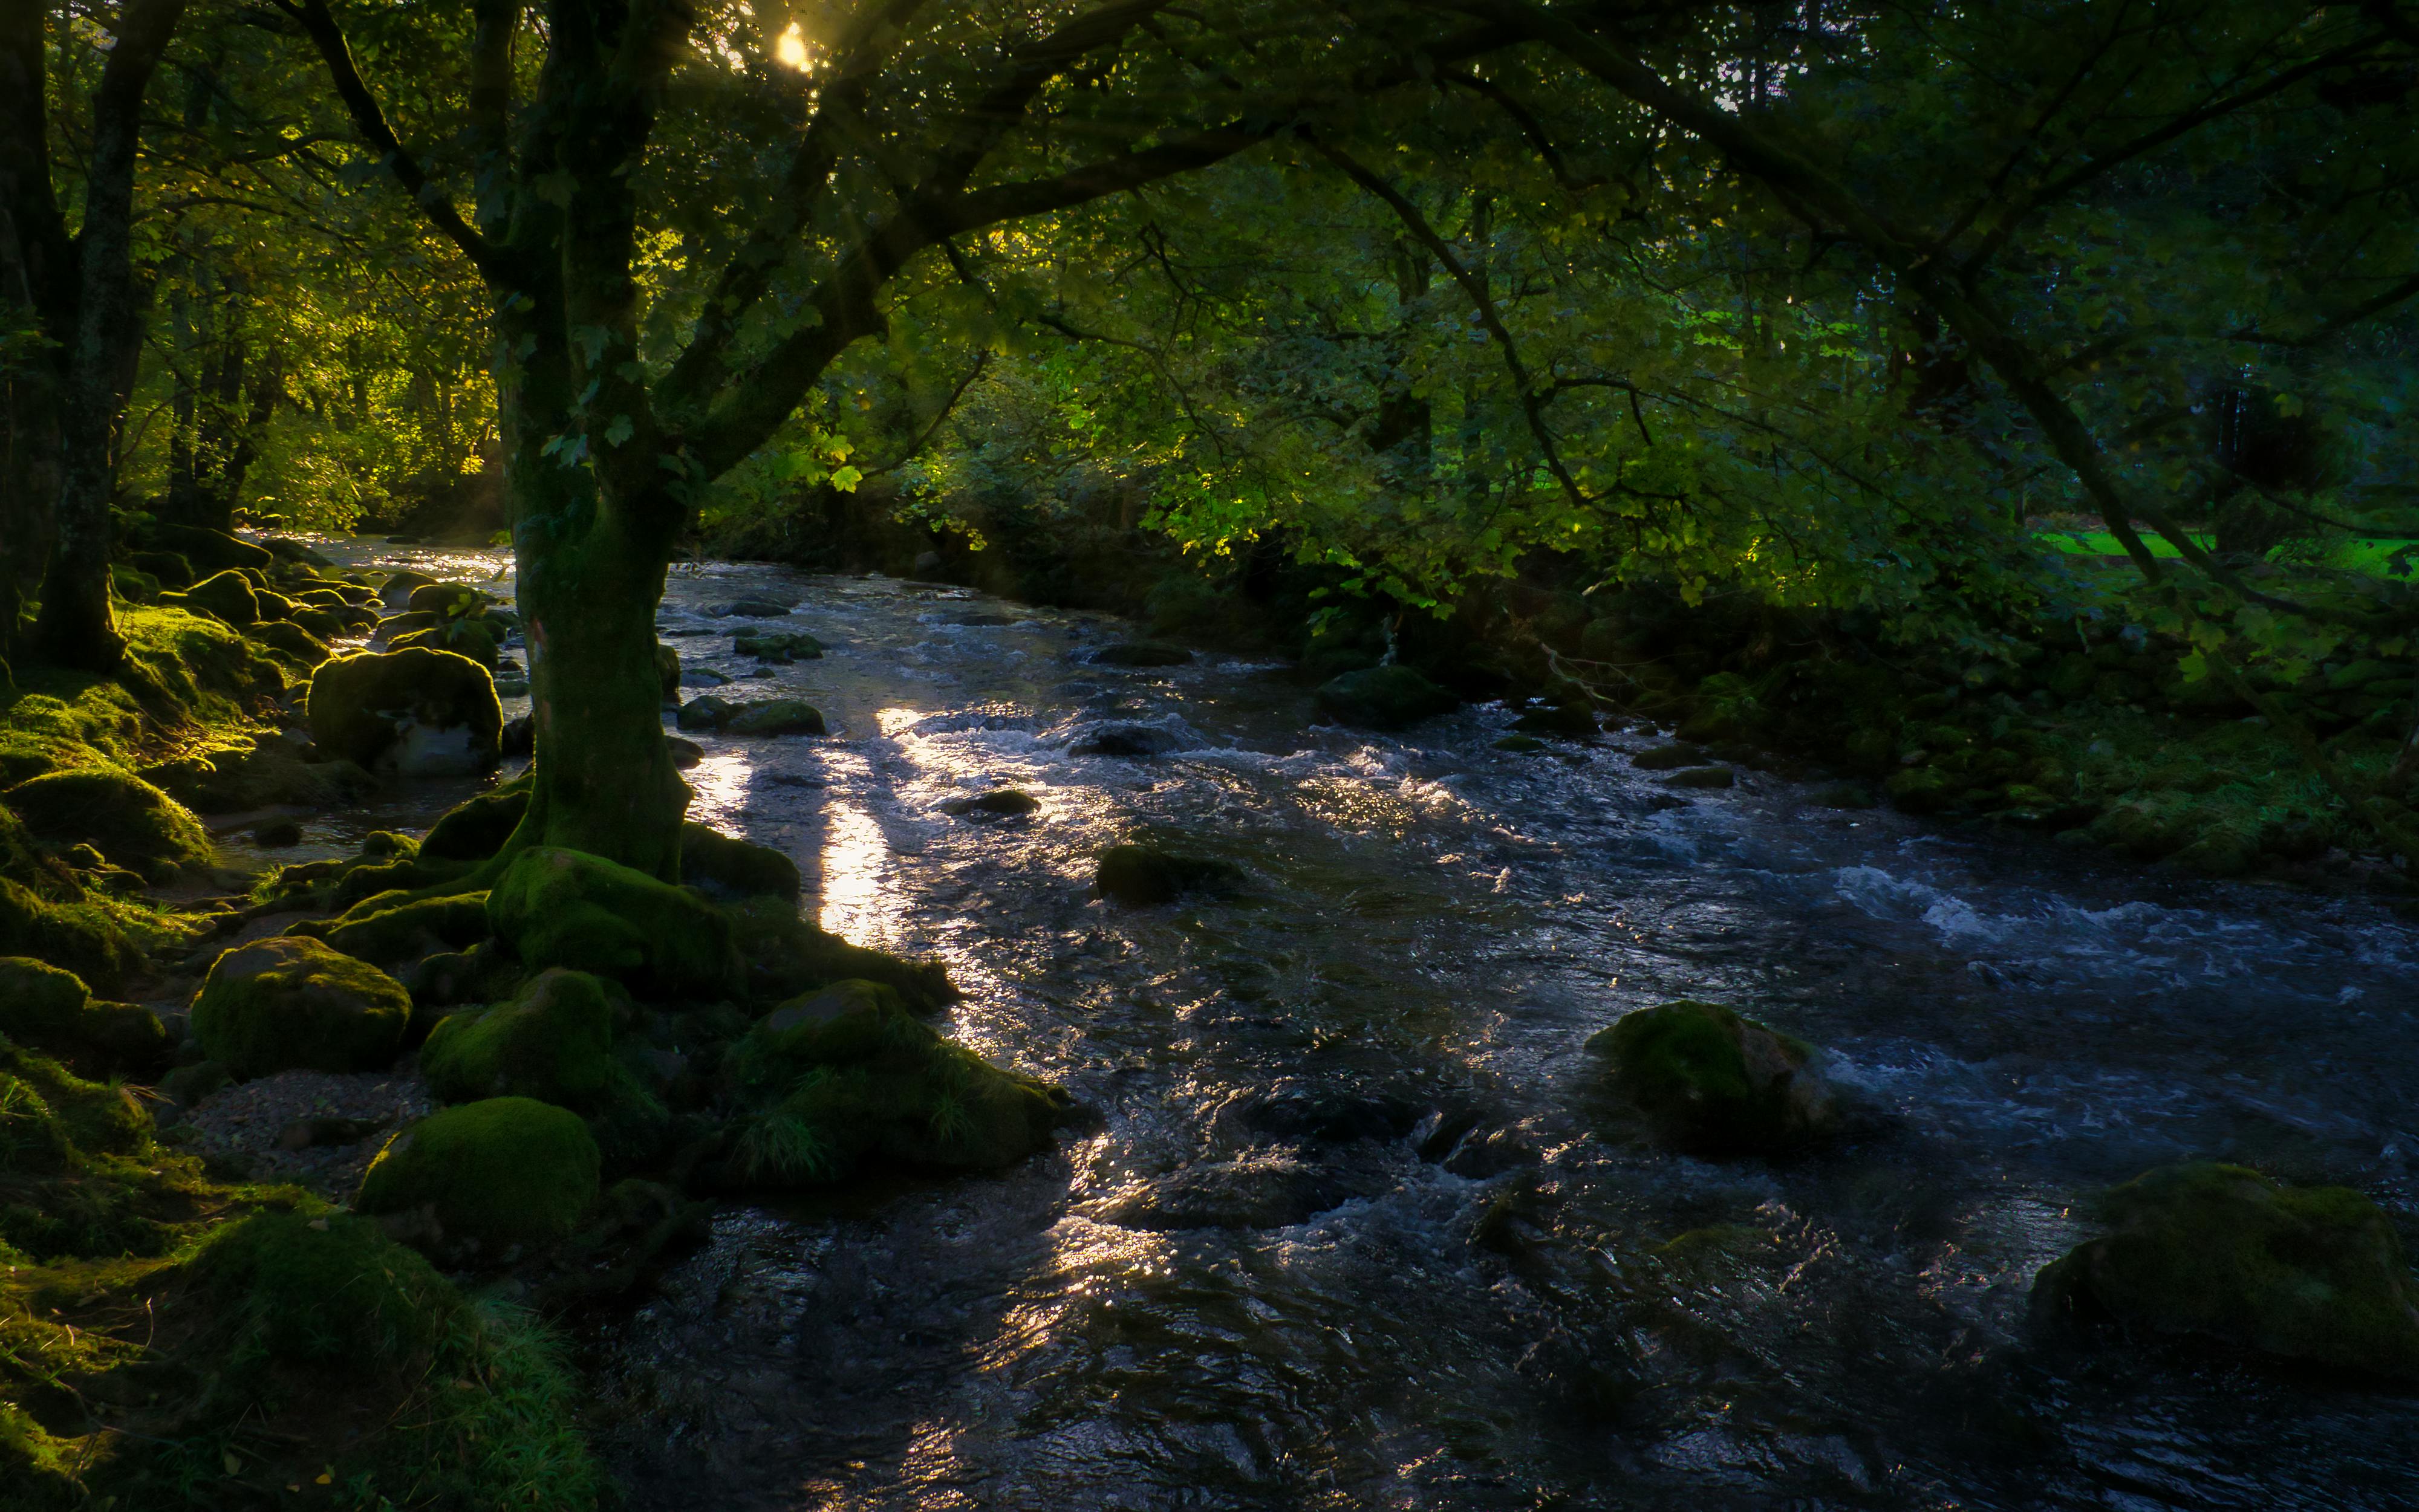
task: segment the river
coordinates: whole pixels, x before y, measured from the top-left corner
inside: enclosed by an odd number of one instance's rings
[[[578,1336],[604,1443],[639,1508],[2380,1508],[2419,1506],[2419,1397],[2168,1341],[2083,1349],[2034,1342],[2025,1324],[2029,1278],[2089,1230],[2090,1194],[2162,1161],[2218,1156],[2367,1190],[2414,1231],[2419,933],[2379,902],[2178,878],[2013,837],[1810,804],[1810,788],[1746,771],[1736,790],[1673,794],[1625,758],[1651,730],[1524,756],[1492,749],[1510,715],[1475,708],[1392,738],[1326,726],[1282,665],[1225,655],[1140,672],[1087,664],[1128,627],[933,586],[713,564],[675,570],[659,625],[688,668],[735,679],[725,696],[804,696],[832,721],[828,738],[701,741],[693,816],[796,858],[820,922],[862,942],[944,959],[966,996],[941,1027],[994,1058],[1064,1084],[1090,1113],[1051,1153],[999,1177],[874,1182],[809,1200],[731,1206],[645,1300]],[[1683,996],[1725,1001],[1819,1045],[1865,1111],[1855,1138],[1789,1161],[1693,1159],[1658,1152],[1602,1099],[1584,1040],[1628,1010]],[[1229,895],[1132,910],[1090,896],[1091,858],[1137,832],[1236,863],[1246,880]],[[824,658],[759,672],[709,606],[770,594],[831,649]],[[442,785],[314,825],[303,854],[334,852],[370,827],[424,822],[459,793]],[[496,555],[384,548],[377,559],[472,580],[500,570]],[[1149,758],[1071,754],[1103,722],[1165,732]],[[1041,801],[1027,818],[962,818],[945,805],[1003,784]]]

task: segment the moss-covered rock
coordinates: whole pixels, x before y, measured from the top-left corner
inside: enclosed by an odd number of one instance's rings
[[[187,607],[206,613],[229,625],[240,628],[254,626],[263,618],[259,597],[251,581],[239,571],[228,570],[201,580],[175,601]]]
[[[466,774],[492,768],[500,759],[501,711],[491,677],[478,663],[448,651],[414,649],[338,656],[318,667],[310,684],[306,715],[314,741],[322,751],[377,771],[391,771],[402,775]]]
[[[32,958],[69,970],[98,992],[116,992],[125,975],[141,968],[142,951],[108,913],[96,905],[50,898],[13,879],[0,878],[0,954]]]
[[[193,1007],[193,1029],[208,1056],[245,1078],[295,1068],[347,1073],[376,1069],[391,1061],[404,1040],[411,1005],[403,986],[384,971],[316,939],[285,935],[224,951],[213,965]]]
[[[233,1314],[224,1321],[239,1341],[232,1355],[256,1351],[271,1362],[304,1366],[341,1366],[364,1374],[422,1362],[449,1331],[466,1325],[464,1299],[420,1256],[398,1247],[371,1222],[346,1214],[266,1211],[217,1230],[190,1261],[191,1275]]]
[[[526,1097],[505,1096],[452,1107],[413,1123],[390,1141],[366,1171],[354,1205],[363,1214],[390,1217],[389,1231],[433,1254],[499,1264],[567,1237],[599,1192],[600,1153],[583,1120],[567,1109]]]
[[[998,1169],[1041,1148],[1071,1106],[1063,1092],[994,1066],[915,1019],[893,990],[870,981],[842,981],[793,1000],[764,1016],[729,1053],[726,1072],[757,1110],[734,1139],[728,1165],[731,1178],[747,1184],[809,1185],[842,1179],[874,1159],[952,1169]]]
[[[162,587],[170,589],[184,589],[198,579],[190,560],[180,554],[162,551],[134,551],[127,554],[124,559],[127,565],[149,575]]]
[[[439,1099],[453,1104],[507,1095],[529,1097],[584,1113],[595,1113],[630,1097],[636,1090],[629,1075],[614,1058],[616,1005],[604,981],[583,972],[556,969],[539,974],[510,1002],[448,1016],[436,1025],[421,1053],[422,1072]]]
[[[769,895],[747,899],[731,910],[737,944],[746,966],[747,996],[753,1002],[781,1001],[837,980],[870,979],[892,988],[916,1014],[933,1014],[960,997],[940,962],[917,962],[852,943],[800,918],[796,902]]]
[[[738,706],[718,725],[722,733],[737,736],[822,735],[827,732],[823,714],[811,705],[798,699],[776,699]]]
[[[496,855],[518,826],[527,811],[530,796],[528,787],[516,785],[473,797],[442,815],[421,843],[420,855],[432,859],[480,861]]]
[[[488,909],[493,930],[533,968],[562,967],[609,975],[670,997],[711,1000],[738,992],[742,975],[730,919],[699,895],[591,854],[555,848],[532,848],[514,858],[490,893]]]
[[[795,862],[782,852],[728,836],[703,824],[692,821],[683,824],[682,880],[718,900],[734,901],[762,895],[795,901],[801,893],[802,878]]]
[[[390,969],[441,951],[465,949],[491,937],[485,891],[425,898],[417,898],[382,908],[375,895],[357,905],[319,937],[346,955]]]
[[[1003,819],[1029,816],[1043,807],[1040,801],[1023,791],[1011,788],[996,788],[967,799],[954,801],[944,805],[944,811],[955,816],[975,819]]]
[[[1809,1066],[1812,1047],[1718,1005],[1683,1000],[1633,1012],[1588,1041],[1590,1049],[1609,1059],[1611,1083],[1643,1111],[1667,1139],[1684,1148],[1710,1153],[1765,1152],[1795,1146],[1836,1131],[1842,1118],[1835,1091]]]
[[[2136,1327],[2218,1337],[2277,1356],[2419,1381],[2419,1286],[2391,1221],[2371,1200],[2348,1187],[2290,1187],[2239,1165],[2196,1163],[2159,1168],[2106,1194],[2100,1210],[2113,1232],[2084,1244],[2041,1273],[2034,1289],[2035,1308],[2052,1316],[2097,1307]]]
[[[1726,789],[1735,786],[1735,774],[1731,768],[1719,766],[1701,766],[1682,769],[1674,771],[1665,780],[1666,786],[1683,788],[1710,789]]]
[[[233,746],[185,756],[145,769],[140,774],[198,813],[226,813],[286,804],[326,807],[351,802],[376,787],[376,780],[361,766],[349,760],[316,760],[302,743],[277,732],[254,737],[247,746]]]
[[[1460,703],[1456,695],[1413,668],[1396,664],[1346,672],[1319,686],[1316,698],[1321,710],[1342,723],[1379,730],[1398,730],[1430,717],[1449,712]]]
[[[779,633],[752,629],[733,633],[732,648],[734,654],[754,656],[763,662],[786,665],[799,660],[822,658],[826,648],[816,637],[801,633]]]
[[[59,1056],[81,1074],[91,1077],[123,1074],[149,1075],[166,1067],[175,1048],[156,1013],[141,1005],[94,1000],[85,984],[71,973],[27,957],[0,957],[0,1033],[23,1045]]]
[[[300,624],[283,619],[267,620],[246,627],[245,633],[248,638],[293,658],[304,667],[315,667],[328,659],[331,650],[324,642]]]
[[[501,635],[491,623],[479,618],[448,620],[391,637],[388,643],[390,652],[418,649],[446,651],[467,658],[492,673],[499,661]]]
[[[1233,886],[1240,880],[1240,869],[1223,861],[1174,852],[1146,843],[1129,842],[1111,848],[1100,856],[1094,884],[1102,897],[1129,906],[1145,907],[1169,903],[1190,893],[1216,891]]]
[[[661,696],[667,702],[676,701],[681,682],[682,671],[677,649],[658,641],[655,649],[655,663]]]
[[[33,832],[53,840],[89,843],[115,863],[151,874],[210,859],[214,852],[207,832],[194,816],[152,784],[114,767],[98,766],[41,774],[7,790],[6,802]]]
[[[717,732],[726,721],[737,711],[738,707],[728,700],[709,694],[680,706],[675,720],[678,729],[692,732]]]
[[[424,581],[410,588],[404,602],[409,610],[458,618],[470,615],[485,607],[488,602],[485,595],[472,586],[457,583]]]
[[[146,543],[155,550],[180,555],[195,568],[211,571],[248,568],[266,571],[276,558],[264,548],[219,530],[199,527],[153,522],[144,530]]]

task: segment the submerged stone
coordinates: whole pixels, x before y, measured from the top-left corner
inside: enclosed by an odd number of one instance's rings
[[[1102,897],[1129,906],[1152,906],[1171,902],[1187,893],[1230,887],[1240,879],[1240,871],[1230,863],[1172,852],[1148,844],[1130,842],[1111,848],[1101,855],[1094,882]]]
[[[778,633],[753,629],[733,634],[732,648],[734,654],[754,656],[764,662],[784,664],[799,660],[822,658],[826,648],[814,636],[801,633]]]
[[[527,1097],[505,1096],[452,1107],[415,1123],[391,1139],[366,1171],[354,1203],[357,1212],[388,1219],[381,1227],[408,1244],[450,1259],[501,1264],[567,1237],[599,1192],[600,1152],[590,1130],[577,1113]]]
[[[1670,743],[1637,753],[1631,756],[1632,766],[1647,771],[1672,771],[1697,766],[1704,759],[1704,750],[1697,745],[1685,743]]]
[[[1183,742],[1175,732],[1158,726],[1123,724],[1110,724],[1094,726],[1081,736],[1067,748],[1073,755],[1133,757],[1150,757],[1163,755],[1180,748]]]
[[[1112,645],[1096,649],[1086,659],[1091,664],[1130,668],[1150,668],[1184,664],[1193,661],[1193,652],[1182,648],[1153,642],[1130,642]]]
[[[750,597],[709,606],[707,613],[715,618],[778,618],[787,616],[791,611],[791,605],[781,602],[763,598]]]
[[[496,933],[533,968],[562,967],[616,977],[674,998],[713,1000],[736,991],[742,975],[730,919],[697,894],[593,855],[557,848],[533,848],[516,855],[489,894],[488,914]]]
[[[384,971],[316,939],[283,935],[227,950],[214,963],[193,1005],[191,1026],[208,1054],[242,1078],[295,1068],[348,1074],[383,1067],[399,1050],[410,1015],[410,1000],[403,986]]]
[[[2113,1232],[2078,1246],[2039,1275],[2032,1296],[2037,1314],[2054,1316],[2097,1307],[2130,1324],[2165,1333],[2201,1335],[2241,1344],[2269,1354],[2406,1380],[2419,1380],[2419,1285],[2392,1222],[2373,1201],[2350,1188],[2288,1186],[2246,1168],[2215,1162],[2161,1167],[2108,1193],[2100,1207]]]
[[[961,817],[973,818],[1019,817],[1036,812],[1041,807],[1040,801],[1028,794],[1015,789],[999,788],[973,797],[955,801],[944,805],[945,812]]]
[[[1612,1083],[1645,1113],[1665,1138],[1684,1148],[1709,1153],[1769,1152],[1797,1145],[1837,1131],[1841,1118],[1836,1092],[1809,1064],[1812,1047],[1720,1006],[1684,1000],[1633,1012],[1590,1039],[1588,1048],[1609,1058]]]
[[[1736,776],[1731,768],[1718,766],[1703,766],[1681,769],[1666,779],[1667,786],[1682,788],[1718,789],[1733,787]]]
[[[1322,711],[1344,724],[1386,731],[1397,730],[1454,710],[1461,701],[1453,694],[1411,667],[1394,664],[1343,673],[1318,687],[1316,699]]]

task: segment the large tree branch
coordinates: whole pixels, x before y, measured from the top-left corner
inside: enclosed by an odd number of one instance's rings
[[[1526,422],[1552,476],[1574,507],[1585,508],[1591,503],[1564,463],[1542,411],[1547,396],[1528,373],[1516,343],[1485,283],[1463,262],[1411,202],[1377,175],[1332,145],[1313,139],[1312,146],[1355,184],[1386,205],[1423,247],[1440,262],[1471,302],[1487,330],[1497,344],[1518,396]]]
[[[273,0],[274,5],[300,25],[326,63],[338,94],[364,141],[377,151],[431,224],[455,245],[491,284],[510,289],[518,283],[508,259],[464,220],[441,188],[431,181],[414,155],[402,145],[360,72],[342,32],[323,0]]]

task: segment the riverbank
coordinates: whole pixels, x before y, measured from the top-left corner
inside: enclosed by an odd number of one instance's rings
[[[1244,1502],[1307,1493],[1306,1456],[1353,1497],[1508,1506],[1528,1489],[1702,1499],[1704,1473],[1777,1495],[1888,1484],[1893,1455],[1924,1485],[1974,1489],[1955,1424],[1886,1405],[1963,1330],[1949,1397],[2015,1400],[2008,1435],[1983,1434],[2012,1477],[2090,1478],[2112,1456],[2066,1435],[2055,1403],[2081,1390],[2117,1446],[2179,1413],[2194,1424],[2247,1392],[2370,1484],[2395,1483],[2346,1444],[2396,1429],[2392,1397],[2325,1401],[2252,1371],[2202,1394],[2184,1352],[2127,1353],[2081,1384],[2037,1350],[2022,1315],[2033,1274],[2091,1235],[2088,1195],[2161,1162],[2220,1155],[2377,1194],[2406,1225],[2412,1206],[2392,1131],[2400,1043],[2372,1019],[2411,952],[2409,935],[2358,898],[2279,906],[2248,890],[2098,863],[2094,853],[1817,802],[1822,787],[1720,761],[1729,788],[1674,787],[1649,726],[1575,735],[1520,709],[1466,707],[1387,738],[1331,723],[1287,666],[1247,656],[1138,654],[1128,626],[917,584],[716,565],[676,575],[659,624],[687,698],[813,705],[828,733],[772,739],[693,724],[695,817],[795,863],[792,885],[824,929],[945,967],[959,1001],[924,1005],[959,1043],[1079,1099],[1086,1120],[1038,1156],[977,1181],[838,1175],[812,1163],[813,1109],[705,1077],[755,1022],[664,1000],[603,1000],[613,1059],[671,1118],[605,1099],[584,1120],[636,1180],[624,1239],[670,1238],[683,1214],[654,1201],[691,1130],[729,1130],[700,1249],[450,1259],[473,1287],[424,1291],[403,1263],[395,1317],[476,1318],[475,1349],[409,1330],[393,1358],[462,1365],[482,1413],[447,1437],[343,1448],[340,1419],[271,1422],[313,1446],[229,1438],[236,1464],[188,1454],[175,1473],[224,1497],[390,1475],[546,1471],[566,1495],[598,1483],[574,1425],[641,1506],[961,1493],[1055,1502],[1218,1484]],[[355,1196],[370,1150],[438,1101],[427,1049],[382,1073],[272,1072],[193,1101],[193,1146],[120,1153],[195,1183],[153,1272],[64,1257],[27,1307],[62,1306],[70,1270],[98,1277],[67,1320],[98,1349],[135,1319],[239,1306],[270,1259],[208,1260],[251,1202],[297,1216],[274,1240],[385,1257],[393,1241],[309,1195]],[[444,910],[338,938],[379,885],[462,882],[511,791],[462,777],[399,780],[335,810],[293,805],[290,847],[248,816],[221,852],[297,869],[239,900],[250,920],[177,959],[246,938],[318,938],[388,959],[409,995],[479,1024],[578,1024],[580,1009],[483,986],[488,909],[471,939]],[[1853,1138],[1788,1160],[1707,1161],[1663,1153],[1607,1102],[1585,1042],[1631,1008],[1710,994],[1824,1048],[1830,1070],[1873,1114]],[[1132,839],[1209,863],[1216,887],[1130,908],[1093,895],[1098,855]],[[569,1314],[585,1414],[529,1308],[581,1275],[624,1287],[668,1263],[649,1307]],[[100,1390],[38,1420],[71,1464],[100,1420],[152,1432]],[[412,552],[417,586],[485,583],[482,619],[511,607],[485,557]],[[279,1390],[336,1381],[294,1343],[199,1332],[263,1360]],[[1875,1319],[1863,1364],[1792,1343],[1845,1310]],[[2195,1445],[2192,1475],[2247,1453],[2273,1489],[2280,1465],[2257,1437],[2247,1449]],[[743,652],[732,626],[822,647],[786,661]],[[122,1444],[96,1479],[164,1473]],[[162,1355],[127,1350],[93,1372],[162,1370]],[[1598,1443],[1645,1445],[1610,1481]],[[256,1105],[305,1082],[325,1107]],[[1769,1413],[1722,1409],[1745,1378]],[[2223,1052],[2232,1036],[2273,1045],[2255,1061]],[[1733,1436],[1687,1447],[1717,1411]],[[1054,1422],[1123,1448],[1061,1443]]]

